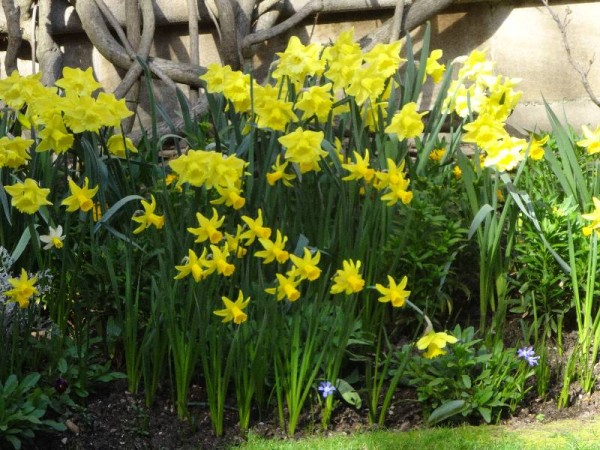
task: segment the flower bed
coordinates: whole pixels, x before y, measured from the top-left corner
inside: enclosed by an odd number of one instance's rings
[[[529,390],[546,396],[551,376],[545,348],[575,324],[580,338],[561,371],[565,384],[558,403],[566,407],[570,383],[577,381],[586,393],[594,389],[599,313],[593,302],[600,221],[597,178],[600,131],[583,128],[583,140],[561,125],[549,109],[553,132],[524,139],[508,135],[504,123],[519,100],[518,81],[498,74],[482,50],[444,66],[440,49],[429,53],[427,32],[418,60],[409,43],[380,44],[364,53],[348,30],[329,46],[304,45],[295,37],[274,63],[269,82],[261,86],[248,74],[211,64],[203,78],[211,112],[197,122],[191,119],[185,99],[178,93],[186,125],[185,136],[147,134],[137,147],[118,131],[121,120],[130,115],[123,101],[101,92],[90,70],[66,69],[54,88],[41,86],[38,75],[0,80],[0,97],[6,104],[0,123],[1,208],[0,237],[3,248],[2,316],[5,326],[0,347],[5,398],[13,394],[17,379],[36,380],[34,392],[45,399],[28,421],[63,429],[61,421],[36,422],[42,417],[64,418],[99,383],[126,376],[130,393],[142,393],[148,407],[159,392],[170,392],[180,420],[193,420],[190,387],[200,385],[215,435],[223,434],[226,408],[233,403],[242,434],[258,416],[275,412],[281,427],[294,436],[304,413],[318,405],[320,426],[326,428],[339,401],[367,411],[369,423],[383,425],[398,386],[413,386],[428,423],[463,420],[492,422],[515,411]],[[424,83],[438,83],[437,96],[430,111],[417,110]],[[15,446],[34,434],[4,418],[8,439]],[[510,343],[502,340],[508,322],[520,324],[521,335]],[[12,404],[30,413],[28,388]],[[162,157],[165,146],[173,146],[177,156],[166,162]],[[464,145],[472,145],[473,156],[465,156]]]

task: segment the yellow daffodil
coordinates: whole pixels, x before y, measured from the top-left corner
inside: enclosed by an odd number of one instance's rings
[[[417,106],[416,102],[411,102],[404,105],[401,110],[394,115],[390,124],[385,128],[385,132],[389,134],[394,134],[399,141],[416,137],[422,133],[424,129],[424,125],[421,118],[429,112],[418,113],[416,110]]]
[[[343,268],[337,270],[333,278],[333,284],[330,290],[331,294],[335,294],[343,292],[347,295],[361,291],[364,287],[365,282],[360,273],[361,261],[345,260],[343,262]]]
[[[242,220],[247,224],[248,228],[246,231],[244,231],[240,237],[241,239],[245,240],[246,245],[252,244],[256,238],[268,239],[271,234],[271,229],[263,226],[262,210],[258,208],[258,215],[256,219],[253,219],[247,216],[242,216]]]
[[[431,76],[434,83],[440,82],[444,73],[446,68],[444,64],[439,64],[438,60],[443,56],[443,51],[440,49],[434,49],[430,54],[427,60],[426,65],[426,69],[425,74]]]
[[[497,120],[492,116],[488,114],[481,114],[472,122],[465,124],[463,128],[468,132],[463,135],[463,142],[468,143],[474,143],[484,150],[486,150],[496,144],[498,140],[508,137],[508,135],[503,122]]]
[[[41,139],[36,148],[36,152],[39,152],[51,150],[58,154],[64,153],[73,147],[74,140],[74,136],[67,130],[60,113],[52,116],[45,124],[45,128],[37,133]]]
[[[359,44],[354,41],[354,30],[350,29],[340,34],[337,39],[332,45],[325,48],[321,59],[327,62],[327,69],[324,75],[333,82],[333,86],[335,90],[344,89],[350,84],[356,72],[361,66],[363,59],[363,53]]]
[[[229,65],[223,66],[217,63],[212,63],[207,66],[206,73],[199,78],[206,83],[206,91],[209,93],[221,93],[225,84],[227,77],[232,71],[231,67]]]
[[[285,51],[276,53],[279,58],[275,63],[276,67],[271,76],[277,80],[287,76],[292,82],[298,85],[302,84],[307,76],[318,75],[322,74],[325,67],[325,62],[319,58],[322,47],[320,44],[314,43],[303,45],[297,36],[292,36],[289,41]]]
[[[290,258],[295,267],[290,272],[302,279],[306,279],[310,281],[313,281],[319,278],[321,274],[321,270],[318,266],[321,255],[318,250],[312,255],[310,250],[305,247],[304,250],[304,254],[302,258],[292,254]]]
[[[187,228],[187,231],[196,236],[198,236],[194,242],[201,243],[207,240],[214,244],[220,243],[224,235],[218,230],[222,225],[225,219],[224,216],[220,218],[215,208],[212,208],[213,216],[209,219],[199,212],[195,214],[200,227],[194,228]]]
[[[254,100],[254,111],[256,115],[256,125],[260,128],[268,128],[277,131],[284,131],[288,123],[299,120],[293,110],[294,104],[279,97],[279,89],[273,86],[269,85],[264,86],[256,85],[253,90]]]
[[[65,66],[62,73],[63,77],[55,82],[56,86],[64,89],[67,94],[74,94],[80,96],[89,96],[96,90],[103,86],[95,80],[92,68],[88,67],[85,71],[79,68],[74,68]]]
[[[125,137],[121,134],[115,134],[108,139],[107,143],[107,147],[110,153],[115,156],[121,158],[125,158],[127,150],[133,153],[137,153],[137,150],[130,138]]]
[[[377,43],[372,49],[365,53],[363,57],[366,63],[372,66],[380,75],[384,80],[390,77],[395,73],[396,73],[401,64],[407,60],[400,57],[400,53],[402,44],[401,40],[396,40],[390,43]]]
[[[222,92],[224,97],[231,102],[236,112],[242,113],[250,110],[251,104],[250,88],[251,82],[250,74],[245,74],[240,71],[233,71],[228,74],[223,83],[223,88]]]
[[[22,309],[27,308],[31,297],[40,293],[35,286],[38,277],[29,278],[26,270],[22,268],[20,278],[9,278],[8,281],[13,288],[5,292],[6,297],[13,301],[17,302]]]
[[[289,253],[284,248],[288,239],[287,236],[282,236],[281,232],[277,230],[275,242],[270,240],[271,239],[260,238],[259,241],[265,250],[255,252],[254,257],[264,258],[263,264],[267,264],[276,260],[281,264],[285,263],[289,258]]]
[[[577,141],[577,146],[583,147],[587,149],[588,154],[593,154],[600,153],[600,125],[592,132],[587,126],[583,125],[582,129],[585,139]]]
[[[533,160],[539,160],[543,159],[545,153],[544,150],[544,146],[547,142],[549,138],[549,135],[547,135],[542,138],[538,140],[532,137],[530,142],[529,151],[529,157]]]
[[[80,187],[71,179],[69,179],[69,186],[71,195],[64,199],[61,204],[67,207],[67,212],[73,212],[79,210],[86,212],[92,209],[94,205],[92,199],[96,194],[99,188],[98,186],[91,189],[89,187],[89,180],[86,176],[84,180],[84,186]]]
[[[369,160],[370,156],[368,150],[369,149],[365,149],[365,154],[364,158],[356,151],[353,152],[356,163],[342,164],[342,167],[350,173],[341,179],[346,181],[350,180],[358,180],[363,179],[367,182],[371,181],[376,173],[373,168],[369,167]]]
[[[38,211],[41,206],[53,204],[46,199],[50,192],[50,189],[39,187],[36,181],[30,178],[26,178],[22,183],[18,182],[13,185],[5,186],[5,190],[12,196],[11,204],[20,211],[27,214],[33,214]]]
[[[462,171],[458,165],[455,165],[453,169],[453,173],[456,179],[459,180],[461,179],[462,175]]]
[[[316,116],[319,122],[326,122],[333,104],[333,97],[331,93],[332,83],[328,83],[322,86],[311,86],[305,89],[301,92],[298,100],[295,105],[299,110],[303,111],[303,119],[307,119],[313,116]]]
[[[285,186],[289,187],[293,186],[292,185],[291,181],[296,178],[296,174],[292,174],[284,173],[290,161],[286,161],[281,165],[281,155],[278,155],[274,165],[271,168],[272,172],[267,173],[266,176],[267,183],[271,186],[274,186],[276,182],[280,180]]]
[[[106,93],[102,92],[98,94],[96,101],[96,105],[99,110],[103,111],[103,125],[110,127],[119,128],[121,124],[122,120],[135,114],[127,108],[124,98],[118,99],[111,93]],[[132,148],[133,144],[131,144]]]
[[[222,295],[222,300],[226,308],[214,311],[214,314],[223,318],[222,322],[225,323],[232,321],[238,325],[246,321],[248,316],[243,311],[248,305],[250,301],[250,297],[244,299],[243,293],[240,289],[237,300],[234,302],[228,298]]]
[[[583,214],[581,217],[586,220],[591,221],[591,225],[583,227],[582,231],[585,236],[589,236],[595,231],[600,236],[600,199],[593,197],[594,209],[593,211],[587,214]]]
[[[220,197],[211,201],[210,204],[223,204],[226,206],[232,207],[236,210],[241,209],[245,204],[246,200],[242,196],[242,190],[231,183],[226,186],[216,185],[215,188],[218,193]]]
[[[238,224],[235,236],[226,232],[225,237],[229,248],[232,253],[234,253],[237,258],[241,258],[247,254],[247,249],[241,243],[241,237],[243,230],[242,226]]]
[[[307,172],[310,170],[318,170],[318,163],[320,159],[327,156],[327,152],[321,149],[321,144],[324,138],[324,131],[314,131],[298,128],[292,132],[280,137],[278,141],[286,150],[284,156],[285,159],[299,164],[301,173]]]
[[[86,96],[80,97],[73,95],[65,97],[64,114],[63,119],[66,126],[74,133],[80,133],[87,131],[98,133],[101,127],[106,125],[106,111],[97,102],[94,98]]]
[[[484,163],[484,167],[494,167],[500,171],[509,171],[514,169],[523,160],[527,143],[524,139],[508,136],[499,140],[485,148],[486,152],[486,157]]]
[[[7,136],[0,137],[0,167],[7,167],[15,169],[25,165],[31,158],[28,152],[29,149],[34,142],[32,139],[25,139],[19,136],[11,138]]]
[[[132,232],[135,234],[141,233],[144,230],[148,228],[152,225],[158,229],[162,229],[164,226],[164,215],[158,215],[154,213],[157,205],[155,199],[153,195],[151,195],[151,202],[149,203],[144,200],[141,201],[144,211],[139,211],[132,217],[132,221],[141,224]]]
[[[386,287],[381,284],[376,284],[376,290],[383,295],[377,299],[381,302],[391,302],[394,307],[404,307],[406,300],[410,294],[410,291],[403,290],[407,284],[407,277],[405,276],[401,279],[400,283],[396,283],[392,276],[388,275],[389,287]]]
[[[188,249],[188,256],[183,259],[183,264],[175,267],[179,272],[173,279],[181,279],[191,274],[196,282],[199,282],[203,279],[209,274],[204,270],[203,266],[203,262],[206,257],[206,249],[204,249],[200,258],[192,249]]]
[[[382,94],[385,88],[386,77],[380,73],[375,65],[366,64],[355,70],[350,84],[346,90],[346,94],[354,97],[355,101],[358,105],[362,105],[368,100],[375,103]]]
[[[426,358],[430,359],[446,354],[445,348],[448,343],[452,344],[457,342],[457,338],[444,332],[435,332],[432,330],[418,340],[416,345],[419,350],[423,350],[427,349],[423,355]]]
[[[439,162],[441,161],[446,152],[446,148],[439,148],[441,149],[436,149],[432,151],[429,155],[429,159],[432,161]]]
[[[285,297],[289,302],[294,302],[300,298],[300,293],[297,287],[301,280],[296,278],[293,274],[288,273],[288,277],[278,273],[276,274],[277,280],[277,287],[269,288],[265,289],[265,292],[272,295],[276,295],[277,301],[282,301]]]
[[[220,248],[214,245],[210,245],[211,253],[207,258],[202,261],[202,265],[206,268],[206,274],[209,275],[216,271],[218,273],[226,277],[231,276],[235,270],[235,266],[227,261],[230,255],[228,244],[226,243]]]

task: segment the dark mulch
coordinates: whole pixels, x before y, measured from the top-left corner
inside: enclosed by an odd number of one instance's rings
[[[233,406],[226,411],[224,436],[218,437],[213,433],[209,413],[200,388],[195,386],[191,389],[190,400],[191,421],[179,421],[170,397],[163,393],[150,408],[145,406],[143,395],[133,395],[127,392],[125,382],[121,380],[112,383],[105,389],[89,398],[85,409],[70,418],[69,430],[58,435],[42,436],[36,443],[35,449],[93,450],[133,449],[216,449],[229,448],[243,442],[244,438],[237,424],[237,411]],[[545,399],[538,398],[532,391],[514,416],[506,419],[504,423],[512,427],[561,419],[589,419],[597,416],[600,409],[600,389],[591,394],[582,394],[575,383],[570,390],[569,408],[558,409],[556,400],[560,391],[560,368],[564,364],[568,350],[560,355],[555,347],[550,349],[550,364],[555,375],[549,392]],[[318,407],[302,416],[295,439],[315,434],[327,435],[337,433],[348,434],[371,429],[367,419],[368,413],[365,405],[359,411],[340,402],[333,412],[329,428],[325,431],[321,430]],[[388,412],[385,428],[403,431],[423,427],[423,420],[414,390],[402,388],[397,393]],[[285,431],[280,428],[276,415],[265,417],[254,417],[251,425],[253,434],[274,439],[286,439]],[[569,333],[564,336],[566,350],[576,341],[576,333]]]

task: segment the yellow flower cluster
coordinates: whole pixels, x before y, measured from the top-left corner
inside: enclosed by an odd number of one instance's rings
[[[116,99],[113,95],[101,92],[96,96],[91,96],[102,86],[94,79],[91,67],[86,70],[64,67],[62,78],[56,81],[55,86],[47,87],[41,84],[41,74],[22,76],[15,71],[7,78],[0,81],[0,99],[11,109],[23,128],[30,129],[33,139],[8,134],[0,138],[0,168],[4,167],[18,171],[23,170],[31,159],[31,152],[50,152],[59,155],[73,149],[76,134],[86,132],[97,132],[104,127],[120,127],[121,121],[133,114],[125,105],[125,101]],[[51,189],[41,187],[38,182],[30,177],[4,187],[11,197],[11,205],[21,212],[27,214],[35,214],[42,206],[53,205],[48,199]],[[61,202],[69,212],[91,210],[94,204],[92,200],[98,190],[98,186],[89,189],[89,181],[86,177],[82,188],[75,181],[69,180],[70,195]],[[108,151],[119,157],[125,157],[126,149],[132,152],[137,151],[131,142],[119,134],[108,138],[106,145]],[[20,178],[17,171],[16,178]]]
[[[226,156],[217,152],[201,150],[189,150],[187,153],[169,162],[171,168],[178,177],[177,186],[187,183],[196,187],[204,187],[208,190],[215,189],[219,197],[210,203],[216,204],[224,204],[238,210],[244,206],[245,200],[242,196],[241,186],[245,167],[249,164],[234,155]]]
[[[405,60],[400,57],[401,41],[377,45],[368,51],[363,51],[354,39],[354,30],[349,30],[339,35],[333,44],[326,46],[314,43],[305,45],[296,37],[291,38],[285,51],[277,53],[278,59],[271,74],[274,84],[261,85],[240,72],[234,71],[228,66],[210,64],[202,78],[209,94],[221,94],[227,102],[229,110],[246,114],[246,132],[251,126],[282,133],[277,139],[284,149],[273,157],[271,171],[265,175],[269,185],[274,186],[279,182],[290,188],[298,174],[320,171],[330,154],[324,150],[330,147],[325,141],[325,133],[318,126],[350,112],[350,107],[346,99],[351,98],[358,108],[365,126],[371,132],[382,131],[397,141],[416,138],[424,131],[423,117],[428,112],[419,112],[416,102],[405,103],[394,115],[389,123],[379,123],[387,122],[388,100],[393,90],[399,87],[393,77]],[[391,177],[394,182],[387,183],[387,175],[376,176],[376,168],[370,168],[368,150],[362,155],[354,151],[356,165],[345,162],[344,166],[350,173],[344,180],[373,182],[379,190],[388,189],[382,198],[390,206],[400,200],[405,204],[410,202],[411,194],[407,191],[408,180]],[[439,82],[446,68],[438,62],[442,55],[441,50],[434,50],[427,61],[425,76],[430,76],[434,82]],[[336,99],[341,99],[338,106],[334,107]],[[381,173],[385,173],[389,168],[382,168]]]
[[[522,93],[514,90],[519,80],[493,75],[493,63],[487,60],[485,51],[475,50],[467,57],[459,58],[455,62],[463,64],[458,73],[458,79],[453,81],[450,86],[447,97],[444,102],[444,108],[446,112],[453,112],[464,118],[473,115],[477,116],[473,121],[464,125],[465,134],[462,142],[475,144],[485,152],[484,167],[496,167],[500,171],[509,171],[515,168],[524,157],[528,144],[526,140],[509,136],[505,126],[505,122],[518,102]]]

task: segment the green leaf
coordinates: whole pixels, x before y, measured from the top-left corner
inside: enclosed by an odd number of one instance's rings
[[[60,374],[64,374],[67,373],[68,370],[68,366],[66,361],[64,358],[60,358],[59,362],[58,360],[57,368]]]
[[[3,395],[6,397],[12,394],[15,390],[18,385],[18,382],[17,377],[15,374],[11,374],[6,381],[4,385],[3,391]]]
[[[468,374],[463,374],[462,376],[462,380],[465,387],[469,389],[472,387],[471,379]]]
[[[138,195],[128,195],[120,200],[110,207],[102,217],[101,220],[97,222],[93,229],[93,233],[95,233],[99,230],[101,226],[107,225],[112,216],[118,212],[124,205],[132,201],[137,200],[144,200],[144,198]]]
[[[21,392],[25,392],[28,391],[35,386],[36,386],[40,378],[40,374],[35,372],[27,375],[21,382],[19,386]]]
[[[23,232],[18,242],[11,255],[11,259],[14,261],[18,260],[18,259],[27,247],[31,238],[30,228],[26,227]],[[37,225],[34,226],[37,227]]]
[[[485,219],[490,212],[494,211],[494,208],[488,204],[484,204],[479,210],[475,216],[470,226],[468,234],[468,240],[473,236],[477,229]]]
[[[123,373],[119,372],[112,372],[98,377],[98,381],[105,382],[109,382],[118,379],[122,379],[127,378],[127,375]]]
[[[8,435],[4,437],[7,440],[12,444],[14,449],[19,450],[21,447],[21,442],[16,436]]]
[[[43,423],[49,427],[57,431],[64,431],[68,428],[62,423],[51,420],[44,420]]]
[[[336,387],[338,391],[344,400],[351,405],[358,409],[361,409],[362,401],[360,397],[353,387],[343,379],[338,379],[336,382]]]
[[[491,411],[489,408],[483,407],[478,407],[478,410],[481,415],[487,424],[491,422]]]
[[[453,400],[444,403],[439,407],[434,410],[431,414],[428,419],[428,423],[433,425],[463,412],[468,409],[467,403],[463,400]]]

